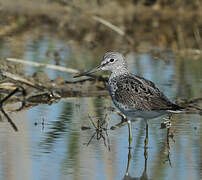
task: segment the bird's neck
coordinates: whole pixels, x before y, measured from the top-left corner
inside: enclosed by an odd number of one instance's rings
[[[112,71],[109,79],[110,80],[114,78],[125,74],[129,74],[129,73],[128,69],[124,67],[124,69],[122,66],[121,68],[117,68],[116,71]]]

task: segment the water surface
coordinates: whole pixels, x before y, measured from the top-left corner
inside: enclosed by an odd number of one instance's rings
[[[144,121],[138,120],[132,123],[133,140],[131,152],[129,152],[128,145],[128,132],[127,125],[115,130],[108,130],[108,136],[103,132],[108,147],[105,147],[103,139],[97,140],[96,136],[87,147],[89,141],[95,130],[89,119],[90,115],[94,121],[105,119],[106,115],[109,122],[108,129],[112,126],[120,122],[121,118],[115,113],[107,111],[106,107],[114,106],[111,101],[110,97],[77,97],[63,99],[57,103],[50,105],[39,105],[23,112],[9,114],[19,128],[19,132],[15,133],[5,119],[1,122],[0,131],[0,179],[14,179],[18,180],[27,179],[48,179],[52,180],[59,179],[82,179],[87,180],[91,179],[104,180],[102,179],[115,180],[124,179],[127,171],[127,178],[137,178],[142,176],[149,179],[202,179],[202,173],[201,163],[202,153],[202,144],[200,140],[202,136],[202,117],[196,114],[190,115],[191,114],[176,115],[172,116],[172,126],[169,133],[175,137],[167,139],[167,129],[160,129],[160,125],[166,116],[153,119],[149,121],[149,135],[148,148],[144,149],[145,129]],[[127,61],[132,72],[151,80],[173,101],[180,97],[189,99],[201,96],[202,76],[201,71],[202,65],[202,61],[183,58],[179,59],[175,59],[171,54],[167,55],[167,61],[154,59],[150,54],[139,54],[131,53],[127,55]],[[14,57],[17,50],[17,58],[27,59],[28,60],[54,64],[54,58],[52,52],[62,49],[60,54],[61,58],[60,64],[64,66],[76,68],[78,64],[81,64],[79,69],[83,69],[90,68],[99,63],[101,57],[97,57],[97,62],[93,62],[93,57],[81,52],[79,56],[82,60],[78,58],[77,53],[66,44],[64,40],[53,37],[49,34],[45,34],[36,39],[29,34],[24,42],[24,48],[19,50],[18,44],[13,44],[9,41],[5,41],[1,43],[1,57]],[[72,74],[65,73],[44,69],[53,80],[60,74],[67,80],[72,80]],[[31,74],[39,69],[32,67],[25,67],[25,73]],[[82,130],[81,126],[88,126],[92,129]],[[128,153],[131,153],[131,160],[128,159]],[[51,56],[46,56],[49,51]]]

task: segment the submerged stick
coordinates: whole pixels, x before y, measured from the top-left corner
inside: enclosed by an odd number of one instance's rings
[[[3,107],[3,103],[16,93],[19,91],[19,88],[17,88],[14,90],[9,94],[7,95],[9,96],[7,96],[0,101],[0,110],[6,118],[11,125],[15,131],[18,131],[18,129],[16,125],[15,124],[7,114],[4,110]]]
[[[2,75],[16,81],[18,81],[28,85],[31,86],[35,87],[36,86],[33,82],[29,81],[26,79],[18,75],[10,73],[10,72],[5,71],[1,70]]]
[[[75,69],[71,68],[68,68],[61,66],[49,64],[40,63],[28,61],[20,59],[10,58],[8,58],[5,60],[17,63],[20,63],[32,66],[39,67],[44,67],[46,68],[58,70],[63,72],[74,73],[79,73],[79,71]]]
[[[15,131],[18,131],[18,129],[16,125],[15,124],[7,114],[4,110],[5,109],[1,108],[1,111],[4,115],[12,127]]]
[[[7,96],[0,101],[0,106],[2,106],[4,102],[12,96],[19,91],[19,88],[17,88],[14,90]]]

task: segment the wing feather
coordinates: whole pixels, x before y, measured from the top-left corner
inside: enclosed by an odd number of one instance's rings
[[[167,97],[156,87],[154,83],[141,77],[131,74],[128,76],[122,76],[117,79],[113,80],[116,81],[116,89],[112,95],[117,102],[126,105],[131,109],[141,110],[143,111],[164,110],[174,110],[178,109],[178,106],[169,101]]]

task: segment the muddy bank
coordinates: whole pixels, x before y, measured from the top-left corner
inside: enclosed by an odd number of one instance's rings
[[[186,50],[195,49],[200,53],[201,45],[202,23],[200,20],[202,17],[202,5],[200,2],[186,3],[179,1],[175,3],[168,1],[150,1],[154,3],[147,4],[147,1],[127,1],[124,3],[116,0],[108,2],[104,1],[93,1],[88,3],[85,2],[65,1],[45,2],[37,1],[25,2],[22,0],[15,3],[9,0],[10,1],[1,1],[1,10],[0,14],[1,18],[0,27],[1,27],[0,36],[2,38],[15,34],[21,34],[29,30],[39,26],[49,26],[52,31],[78,43],[80,46],[84,46],[90,49],[101,48],[105,51],[110,49],[116,49],[120,51],[125,52],[132,50],[143,52],[148,52],[153,46],[170,48],[175,51]],[[93,4],[89,7],[89,3]],[[197,51],[190,51],[195,53]]]
[[[105,87],[105,83],[108,79],[101,76],[92,76],[88,77],[78,80],[71,81],[67,81],[61,76],[57,76],[56,79],[52,80],[48,77],[48,75],[44,72],[39,71],[34,73],[31,76],[23,74],[22,68],[23,66],[19,64],[13,63],[6,61],[0,65],[1,71],[0,89],[2,98],[17,88],[20,88],[24,90],[24,95],[27,102],[32,103],[50,103],[61,98],[73,97],[82,96],[107,96],[108,94]],[[14,96],[8,100],[12,101],[15,100],[20,100]]]

